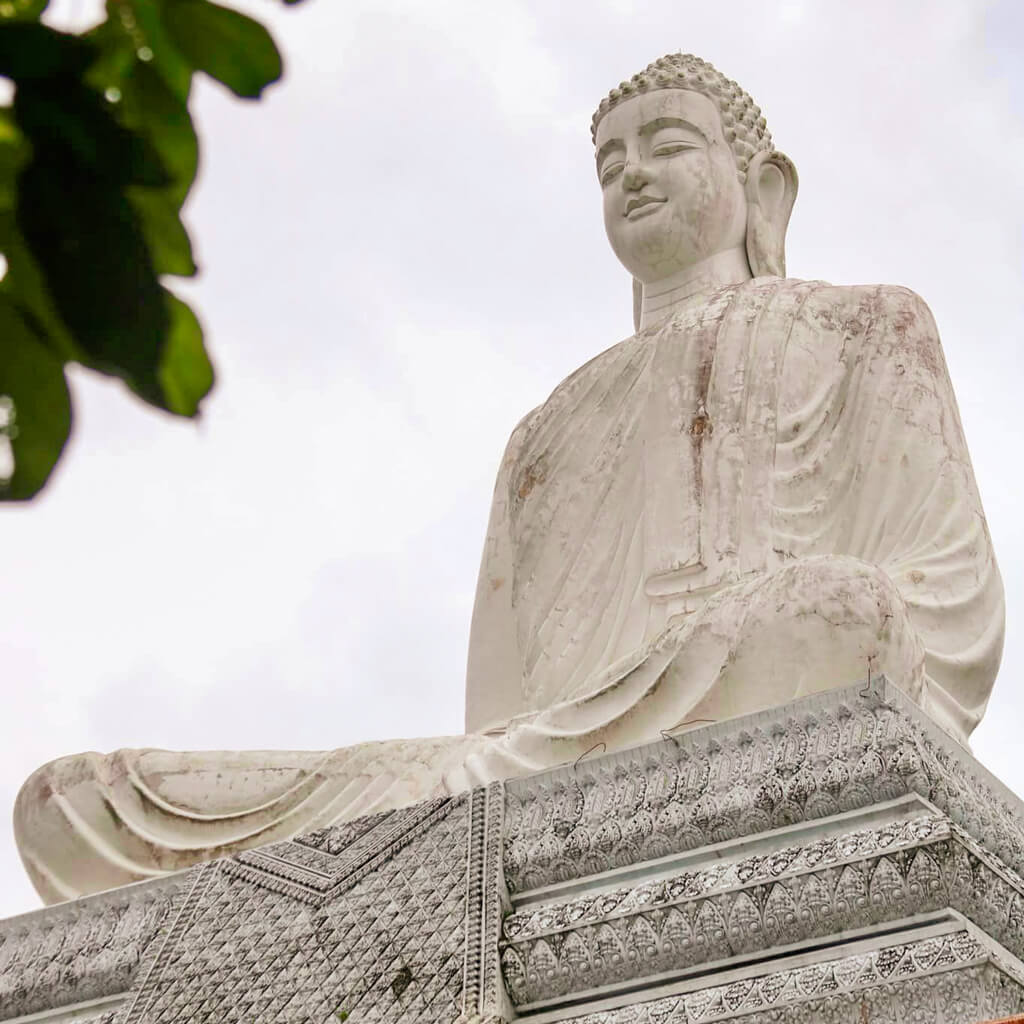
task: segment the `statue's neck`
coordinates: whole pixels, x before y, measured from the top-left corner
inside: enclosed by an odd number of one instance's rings
[[[737,247],[714,255],[670,277],[643,286],[643,298],[639,328],[643,329],[663,319],[688,300],[700,295],[707,295],[719,289],[751,279],[752,275],[744,247]]]

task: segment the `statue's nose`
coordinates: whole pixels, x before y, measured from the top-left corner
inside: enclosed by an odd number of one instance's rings
[[[623,188],[632,191],[638,190],[651,181],[651,176],[645,162],[634,160],[628,160],[623,170]]]

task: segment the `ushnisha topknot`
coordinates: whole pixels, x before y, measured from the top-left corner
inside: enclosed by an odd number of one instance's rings
[[[698,92],[718,104],[724,135],[733,152],[741,181],[745,180],[747,167],[756,152],[774,150],[772,139],[760,110],[745,91],[706,61],[691,54],[676,53],[663,56],[613,90],[601,102],[592,119],[592,137],[595,141],[598,123],[610,109],[637,94],[668,88],[686,89]]]

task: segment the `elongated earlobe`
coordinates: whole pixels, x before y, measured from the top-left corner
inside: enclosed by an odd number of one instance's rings
[[[634,331],[639,331],[642,313],[643,303],[643,286],[640,280],[633,278],[633,313]]]
[[[754,276],[785,276],[785,235],[798,187],[797,172],[791,160],[779,151],[757,153],[751,161],[747,171],[746,186],[748,213],[746,244],[749,265]]]

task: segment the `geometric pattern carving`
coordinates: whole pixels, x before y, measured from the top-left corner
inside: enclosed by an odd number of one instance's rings
[[[224,870],[233,875],[318,907],[336,898],[391,856],[403,845],[412,841],[451,809],[452,800],[444,796],[409,807],[374,815],[332,828],[326,828],[305,836],[240,853],[234,859],[224,862]]]
[[[268,862],[250,857],[240,864],[224,861],[206,865],[193,888],[192,904],[184,904],[172,927],[175,936],[158,953],[141,988],[118,1018],[119,1024],[268,1024],[305,1021],[327,1024],[344,1012],[352,1021],[415,1022],[455,1021],[462,1009],[466,900],[468,798],[458,796],[405,819],[407,831],[396,831],[392,816],[375,821],[331,873],[312,867],[303,852],[294,872],[280,866],[290,853],[279,844]],[[328,857],[332,837],[319,835],[294,846]],[[318,890],[302,872],[311,870],[330,877]]]

